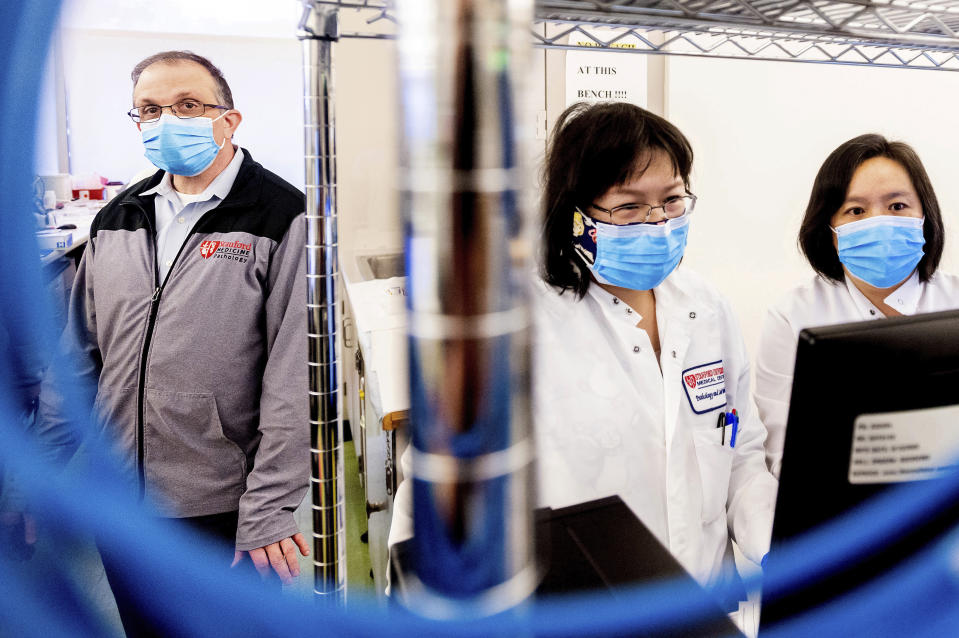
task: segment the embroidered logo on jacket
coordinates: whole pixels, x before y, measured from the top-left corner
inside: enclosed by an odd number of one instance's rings
[[[683,371],[683,383],[687,398],[694,413],[701,414],[722,407],[726,405],[725,371],[723,360],[703,364]]]
[[[224,259],[244,263],[248,260],[253,244],[234,241],[230,242],[206,240],[200,243],[200,255],[205,259]]]
[[[210,258],[216,251],[220,244],[220,241],[211,241],[207,240],[202,242],[200,246],[200,253],[203,258],[206,259]]]

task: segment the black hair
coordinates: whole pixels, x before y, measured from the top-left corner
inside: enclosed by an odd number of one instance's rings
[[[923,230],[925,240],[924,255],[917,265],[920,281],[928,281],[936,271],[942,255],[945,237],[940,207],[932,185],[920,159],[913,148],[904,142],[892,142],[877,134],[865,134],[847,141],[832,152],[822,165],[815,179],[798,238],[800,249],[812,267],[820,276],[836,282],[844,281],[844,272],[833,241],[832,218],[839,210],[846,198],[849,186],[855,172],[865,161],[877,157],[885,157],[898,163],[906,170],[918,195],[925,219]]]
[[[137,64],[131,73],[131,78],[135,87],[143,71],[149,66],[156,63],[163,63],[170,64],[185,61],[193,62],[202,66],[210,73],[216,85],[217,99],[221,105],[233,110],[234,106],[232,92],[227,82],[219,68],[206,58],[190,51],[181,50],[179,51],[168,51],[157,53],[146,58]]]
[[[681,177],[688,191],[693,157],[692,148],[685,136],[673,125],[663,118],[632,104],[622,102],[579,103],[570,106],[560,115],[554,127],[543,167],[544,192],[542,201],[544,214],[542,279],[561,292],[572,290],[582,299],[590,284],[589,270],[574,250],[572,232],[574,208],[586,206],[615,186],[623,184],[644,172],[652,159],[651,152],[659,149],[669,157],[676,175]]]

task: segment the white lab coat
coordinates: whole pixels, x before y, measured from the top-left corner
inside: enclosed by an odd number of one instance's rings
[[[731,560],[730,529],[746,557],[758,563],[769,547],[777,482],[766,468],[763,444],[765,432],[750,401],[748,359],[737,322],[725,300],[697,276],[681,267],[655,290],[662,365],[661,373],[646,332],[636,327],[640,316],[595,284],[581,301],[570,292],[562,295],[539,281],[535,285],[534,411],[539,505],[556,508],[617,494],[695,578],[704,584],[719,578],[725,558]],[[397,492],[390,545],[411,535],[410,487],[404,483]],[[716,428],[723,388],[727,411],[736,408],[742,420],[735,449],[730,447],[731,430]],[[703,372],[715,385],[691,394],[684,388],[684,373]],[[725,382],[712,373],[723,367]],[[708,391],[716,396],[702,400]]]
[[[885,317],[855,286],[849,278],[842,282],[832,282],[818,276],[811,281],[792,290],[769,310],[765,318],[757,361],[756,386],[755,398],[760,416],[768,431],[766,446],[767,461],[773,473],[779,477],[799,332],[805,328],[877,319]],[[937,272],[926,284],[919,281],[918,272],[914,271],[910,278],[883,301],[904,315],[910,315],[959,308],[959,277]]]

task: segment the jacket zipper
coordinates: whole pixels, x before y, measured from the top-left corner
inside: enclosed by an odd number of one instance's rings
[[[195,233],[196,229],[205,218],[218,209],[214,208],[206,212],[199,218],[182,243],[164,278],[160,283],[158,256],[158,249],[156,233],[148,215],[147,219],[153,239],[154,280],[155,286],[150,302],[150,311],[148,317],[147,327],[140,355],[137,395],[137,413],[135,437],[137,448],[137,459],[136,463],[137,477],[137,500],[143,500],[145,493],[145,446],[144,442],[145,402],[147,367],[147,361],[162,295],[164,289],[186,245]],[[146,211],[141,206],[141,210],[146,217]]]
[[[139,373],[136,439],[137,445],[137,499],[142,501],[145,491],[145,479],[144,462],[145,448],[144,443],[145,399],[145,382],[148,352],[150,347],[163,286],[157,286],[152,294],[147,328],[141,352]],[[154,238],[154,247],[156,252],[156,244]]]

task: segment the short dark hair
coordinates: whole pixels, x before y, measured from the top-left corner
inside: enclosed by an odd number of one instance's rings
[[[820,276],[836,282],[844,281],[844,272],[833,242],[831,219],[845,201],[850,183],[856,170],[867,160],[877,157],[885,157],[898,163],[906,170],[918,195],[925,219],[923,231],[925,240],[924,255],[917,265],[920,281],[928,281],[936,271],[942,255],[945,237],[940,207],[932,185],[920,159],[913,148],[904,142],[890,141],[878,134],[865,134],[845,142],[828,156],[816,176],[798,238],[800,249],[812,267]]]
[[[570,106],[560,115],[554,127],[544,163],[543,174],[544,191],[542,204],[544,213],[542,278],[562,293],[571,289],[581,299],[590,286],[590,276],[585,264],[573,249],[573,216],[575,208],[587,206],[615,186],[623,184],[644,172],[650,163],[652,150],[664,151],[671,161],[676,175],[680,176],[688,190],[693,157],[692,148],[685,136],[673,125],[663,118],[632,104],[621,102],[580,103]]]
[[[232,92],[227,82],[219,68],[206,58],[190,51],[180,50],[178,51],[165,51],[149,56],[137,64],[131,73],[131,78],[135,87],[143,71],[152,64],[159,63],[171,64],[184,61],[193,62],[202,66],[210,73],[216,85],[217,99],[221,105],[233,109],[234,107]]]

